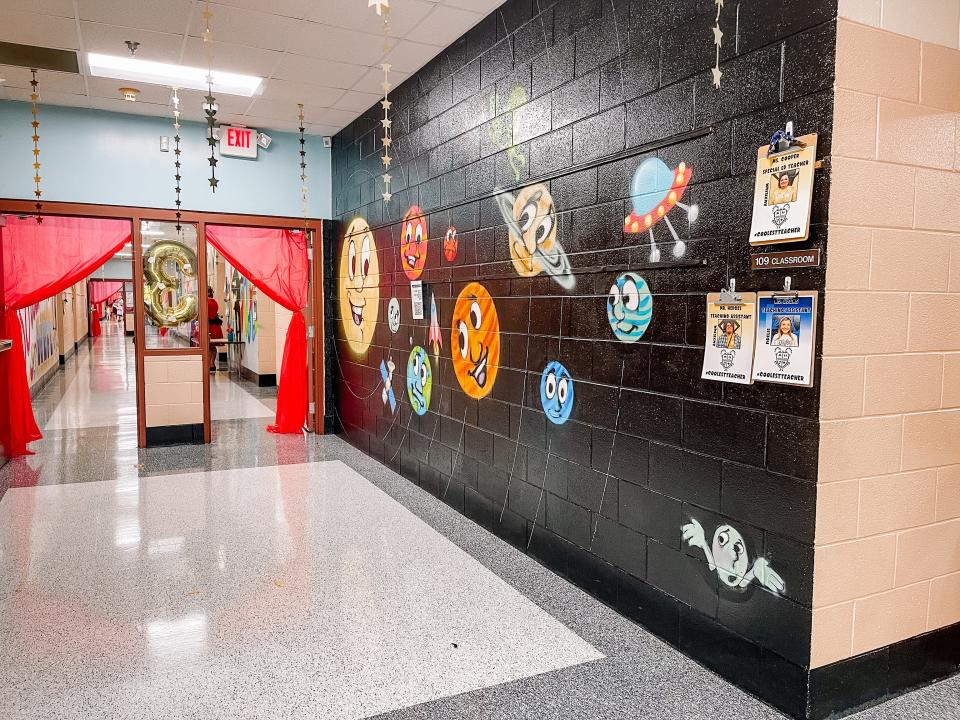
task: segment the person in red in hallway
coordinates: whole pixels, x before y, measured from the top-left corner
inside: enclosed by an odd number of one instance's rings
[[[209,332],[209,337],[210,341],[223,339],[222,319],[219,315],[219,305],[215,299],[212,287],[208,287],[207,308]],[[217,366],[218,348],[211,342],[209,347],[210,353],[210,371],[215,371]]]

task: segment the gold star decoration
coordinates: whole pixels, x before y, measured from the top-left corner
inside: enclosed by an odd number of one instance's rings
[[[40,155],[39,113],[37,104],[39,100],[39,83],[36,69],[31,69],[32,78],[30,82],[32,89],[30,96],[31,100],[31,126],[33,130],[31,137],[33,145],[32,153],[34,157],[32,178],[35,185],[34,195],[37,199],[35,206],[37,223],[42,225],[43,219],[41,214],[42,206],[40,199],[42,195],[41,183],[42,177],[40,173],[41,166]]]
[[[383,153],[381,160],[385,171],[389,169],[392,158],[389,153],[392,142],[392,121],[390,117],[392,102],[389,98],[389,92],[392,87],[390,80],[391,63],[383,62],[380,66],[383,71],[384,77],[381,87],[383,91],[383,98],[380,102],[384,112],[381,124],[383,131],[382,139]],[[382,17],[382,24],[384,39],[383,50],[386,55],[390,50],[389,0],[369,0],[368,7],[376,7],[377,14]],[[385,186],[382,195],[385,204],[390,202],[392,195],[390,188],[392,177],[388,171],[381,175]]]
[[[384,15],[384,13],[389,13],[389,0],[368,0],[368,7],[375,7],[377,15],[380,16]]]

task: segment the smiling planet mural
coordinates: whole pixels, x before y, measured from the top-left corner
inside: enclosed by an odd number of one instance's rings
[[[643,335],[651,322],[653,311],[653,300],[648,286],[644,279],[633,272],[626,272],[617,277],[610,289],[607,302],[608,321],[615,336],[622,342],[631,343],[637,342]]]
[[[498,314],[492,298],[484,286],[473,281],[461,291],[454,307],[451,337],[451,348],[454,371],[461,387],[467,395],[478,400],[489,394],[495,383],[500,357],[500,338]]]
[[[574,397],[574,385],[573,380],[566,368],[560,363],[556,361],[551,361],[544,370],[541,378],[540,389],[540,395],[542,407],[547,418],[551,423],[559,425],[564,424],[569,418],[573,409]]]
[[[426,262],[428,246],[426,219],[421,208],[415,205],[410,207],[404,217],[401,232],[400,261],[405,274],[412,281],[416,280],[421,276]]]
[[[380,299],[379,288],[379,264],[375,240],[366,219],[358,217],[351,221],[342,243],[339,266],[339,306],[344,336],[351,351],[357,355],[364,355],[370,346],[378,319]]]

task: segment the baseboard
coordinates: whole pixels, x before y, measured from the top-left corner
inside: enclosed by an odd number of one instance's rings
[[[275,373],[267,374],[259,374],[242,365],[241,367],[241,377],[250,381],[257,385],[259,387],[275,387],[277,384],[277,377]]]
[[[940,680],[960,672],[960,622],[919,636],[895,643],[876,650],[815,669],[810,672],[810,697],[808,717],[812,720],[823,720],[845,716]]]
[[[45,372],[41,378],[30,387],[30,392],[31,398],[34,398],[56,374],[60,369],[60,363],[52,366]]]
[[[152,447],[176,445],[204,444],[204,426],[202,422],[195,424],[164,426],[146,427],[146,447]]]

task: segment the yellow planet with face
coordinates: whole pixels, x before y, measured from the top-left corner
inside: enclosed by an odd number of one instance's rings
[[[344,236],[341,247],[338,278],[339,282],[339,304],[343,334],[351,351],[358,356],[366,353],[373,339],[379,312],[379,264],[377,250],[373,234],[366,220],[358,217],[351,221]]]

